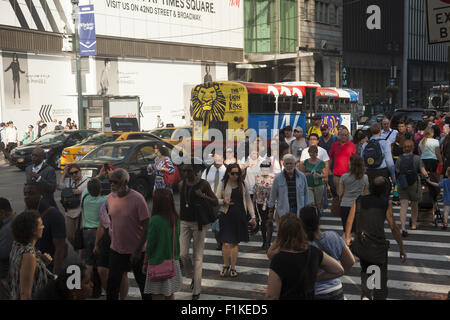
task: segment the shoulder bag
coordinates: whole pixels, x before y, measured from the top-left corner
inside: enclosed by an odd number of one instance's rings
[[[81,227],[82,215],[83,209],[83,205],[85,198],[90,194],[88,193],[82,198],[81,203],[81,210],[78,222],[78,226],[74,234],[74,241],[73,246],[74,250],[79,250],[84,249],[83,232],[83,228]]]
[[[355,238],[351,243],[349,247],[353,254],[354,254],[364,261],[372,264],[379,265],[386,263],[387,254],[389,247],[389,241],[382,239],[376,237],[359,229],[359,224],[361,212],[360,198],[357,201],[357,211],[356,209],[357,221],[356,228],[357,230]]]
[[[173,249],[172,255],[172,259],[168,259],[163,261],[162,263],[157,265],[153,265],[149,264],[147,270],[147,276],[149,280],[154,281],[163,281],[174,277],[175,275],[174,258],[174,248],[175,240],[174,242],[175,234],[175,225],[174,223],[173,230],[173,241],[172,245]]]
[[[174,167],[174,173],[164,172],[164,177],[163,177],[165,185],[168,187],[172,186],[174,184],[180,180],[180,177],[178,169],[174,164],[173,169]],[[166,160],[164,160],[164,163],[167,169],[168,168],[170,167],[167,164]]]
[[[200,230],[202,230],[202,226],[213,223],[214,222],[218,219],[218,214],[214,207],[206,200],[203,200],[199,201],[195,201],[194,204],[194,210],[199,229]],[[198,185],[200,185],[200,190],[202,187],[203,183],[207,183],[205,180],[201,179]],[[196,186],[194,186],[191,190],[191,192],[194,191]]]

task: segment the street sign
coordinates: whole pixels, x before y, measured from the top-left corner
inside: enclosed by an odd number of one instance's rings
[[[83,6],[79,6],[79,10],[80,20],[79,27],[80,49],[80,56],[95,56],[97,52],[96,51],[96,35],[94,13],[94,5],[85,5]]]
[[[428,44],[436,44],[441,43],[450,42],[450,0],[427,0],[426,3],[427,20],[428,38]]]

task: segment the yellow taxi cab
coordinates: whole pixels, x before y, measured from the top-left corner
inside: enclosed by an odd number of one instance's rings
[[[87,138],[80,143],[71,147],[68,147],[63,150],[61,158],[61,163],[60,167],[63,173],[65,165],[69,164],[76,161],[80,160],[88,153],[99,146],[105,143],[114,141],[129,140],[154,139],[163,140],[158,137],[150,133],[146,132],[102,132],[93,135]]]
[[[167,126],[163,128],[158,128],[148,131],[152,134],[158,137],[164,141],[176,146],[182,143],[179,147],[181,147],[181,150],[188,150],[191,148],[192,140],[192,134],[193,130],[192,126],[183,126],[177,127],[171,126]],[[189,138],[180,138],[182,130],[186,130],[189,134]],[[184,132],[183,136],[186,136],[187,132]]]

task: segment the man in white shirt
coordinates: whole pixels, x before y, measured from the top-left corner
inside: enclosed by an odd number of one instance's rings
[[[11,150],[17,147],[17,143],[18,139],[17,134],[17,130],[14,126],[13,122],[11,121],[6,129],[6,141],[5,145],[8,156],[9,158]]]
[[[223,162],[223,157],[218,154],[214,154],[214,163],[203,171],[201,178],[207,181],[210,185],[213,192],[217,195],[217,189],[224,176],[226,172],[226,167]],[[218,220],[211,225],[211,226],[216,238],[217,246],[217,250],[222,250],[222,244],[219,238],[219,232],[216,232],[217,229],[215,224],[218,224]]]
[[[6,152],[6,128],[7,128],[6,124],[2,122],[1,124],[0,133],[0,149],[3,153],[6,160],[7,159]]]
[[[325,167],[326,172],[324,172],[326,177],[327,177],[329,165],[329,161],[330,159],[328,154],[326,150],[318,145],[319,143],[319,136],[315,133],[311,133],[310,135],[309,142],[309,146],[317,146],[318,150],[318,157],[320,160],[325,162],[326,168]],[[300,164],[303,164],[305,160],[309,159],[310,158],[309,151],[309,147],[305,149],[303,149],[300,159]],[[324,179],[327,180],[329,179]]]
[[[381,138],[386,140],[391,144],[395,142],[398,131],[396,130],[394,130],[389,127],[390,121],[389,119],[385,118],[382,121],[382,127],[381,134]]]

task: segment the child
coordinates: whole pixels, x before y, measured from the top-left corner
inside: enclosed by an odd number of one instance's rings
[[[450,167],[448,167],[446,173],[446,177],[448,178],[445,178],[441,181],[439,183],[431,182],[429,178],[425,181],[431,185],[435,187],[445,188],[444,189],[443,201],[444,203],[444,222],[442,228],[445,231],[448,227],[448,216],[450,209]]]

